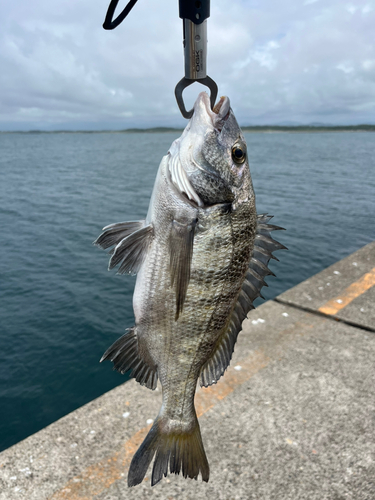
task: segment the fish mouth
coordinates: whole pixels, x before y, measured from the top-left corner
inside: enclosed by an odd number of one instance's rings
[[[191,174],[192,170],[200,170],[207,176],[214,178],[220,178],[205,161],[201,164],[204,159],[200,161],[195,159],[194,154],[193,147],[200,149],[207,131],[215,131],[217,135],[222,131],[223,127],[231,112],[229,97],[221,97],[217,104],[211,109],[210,98],[206,92],[201,92],[198,97],[194,105],[194,112],[192,117],[186,127],[180,138],[173,142],[169,150],[168,170],[171,182],[180,194],[194,206],[202,208],[205,204],[191,183],[189,173]],[[180,158],[184,158],[191,167],[185,170]],[[181,150],[184,151],[181,157]],[[185,139],[189,137],[187,141]]]
[[[194,112],[193,119],[202,120],[209,121],[214,127],[214,128],[220,132],[223,128],[225,122],[228,118],[230,114],[230,101],[228,97],[222,96],[212,110],[209,95],[205,92],[201,92],[198,97],[195,103],[194,108]]]
[[[223,116],[225,120],[226,119],[228,114],[229,114],[230,108],[230,102],[228,97],[226,96],[222,96],[219,101],[214,107],[212,111],[216,114]]]

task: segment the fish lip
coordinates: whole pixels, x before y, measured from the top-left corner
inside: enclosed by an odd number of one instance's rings
[[[193,120],[195,115],[196,115],[199,120],[199,115],[202,119],[202,114],[206,114],[210,119],[210,121],[214,128],[219,132],[223,130],[224,122],[228,119],[231,110],[229,98],[223,95],[215,106],[213,110],[211,108],[211,104],[209,96],[206,92],[201,92],[198,97],[194,105],[194,109]]]
[[[203,104],[206,112],[210,117],[212,121],[214,113],[212,109],[211,111],[211,106],[210,99],[207,93],[205,92],[201,92],[198,96],[198,97],[194,105],[194,112],[195,112],[197,107],[201,105],[201,103]]]

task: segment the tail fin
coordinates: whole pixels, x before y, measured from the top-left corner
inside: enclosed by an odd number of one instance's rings
[[[168,474],[168,464],[171,473],[179,474],[182,471],[183,476],[197,479],[200,471],[203,481],[209,482],[209,466],[203,445],[199,426],[197,418],[195,416],[195,424],[192,430],[187,432],[179,432],[175,430],[167,432],[162,430],[169,425],[163,425],[162,418],[158,416],[148,434],[134,456],[131,463],[128,475],[128,486],[131,487],[141,483],[154,456],[156,454],[152,473],[151,486],[157,484],[162,478]]]

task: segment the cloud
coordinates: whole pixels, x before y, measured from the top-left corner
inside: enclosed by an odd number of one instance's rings
[[[101,27],[109,0],[94,3],[87,0],[76,2],[37,0],[27,3],[22,0],[0,1],[2,28],[0,35],[0,101],[1,129],[59,128],[124,128],[133,126],[184,125],[174,98],[174,87],[183,75],[182,22],[178,17],[178,3],[139,0],[127,19],[114,31],[105,31]],[[220,95],[228,94],[240,123],[274,123],[286,121],[340,123],[374,122],[375,78],[373,25],[375,20],[373,4],[367,1],[346,4],[337,0],[297,2],[290,0],[281,3],[274,0],[231,0],[215,0],[211,5],[211,17],[208,21],[208,74],[218,82]],[[188,107],[201,87],[196,83],[187,93]],[[120,11],[126,4],[125,0],[118,5]]]
[[[366,14],[370,13],[373,9],[373,6],[371,4],[367,4],[363,6],[361,10],[362,12],[362,14]]]
[[[260,45],[249,52],[249,56],[245,59],[241,61],[239,61],[234,65],[240,70],[244,68],[250,64],[252,60],[257,61],[259,65],[264,67],[270,70],[273,70],[277,64],[277,61],[271,52],[281,46],[277,41],[270,40],[266,44]]]
[[[351,14],[353,14],[357,11],[357,7],[351,4],[350,4],[346,6],[346,10]]]
[[[336,68],[342,71],[347,74],[352,73],[354,70],[353,66],[349,65],[351,64],[347,62],[344,62],[337,65]]]

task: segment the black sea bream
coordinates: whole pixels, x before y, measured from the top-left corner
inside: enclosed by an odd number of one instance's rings
[[[196,479],[200,472],[204,482],[209,480],[209,469],[194,405],[194,397],[198,380],[206,387],[217,382],[228,366],[241,325],[264,284],[264,277],[272,273],[267,266],[274,250],[285,247],[271,238],[270,231],[280,228],[266,224],[271,217],[256,214],[255,201],[244,138],[232,111],[227,97],[222,98],[212,112],[208,95],[201,92],[194,106],[194,114],[180,138],[173,143],[167,155],[162,159],[156,179],[146,220],[113,224],[107,227],[95,243],[104,249],[114,247],[108,268],[119,266],[119,273],[137,273],[133,302],[136,324],[107,350],[102,359],[113,361],[115,368],[122,373],[129,372],[141,384],[155,390],[159,378],[162,387],[163,401],[159,414],[147,436],[133,458],[128,475],[128,486],[134,486],[142,481],[153,458],[152,485],[157,484],[168,471]]]

